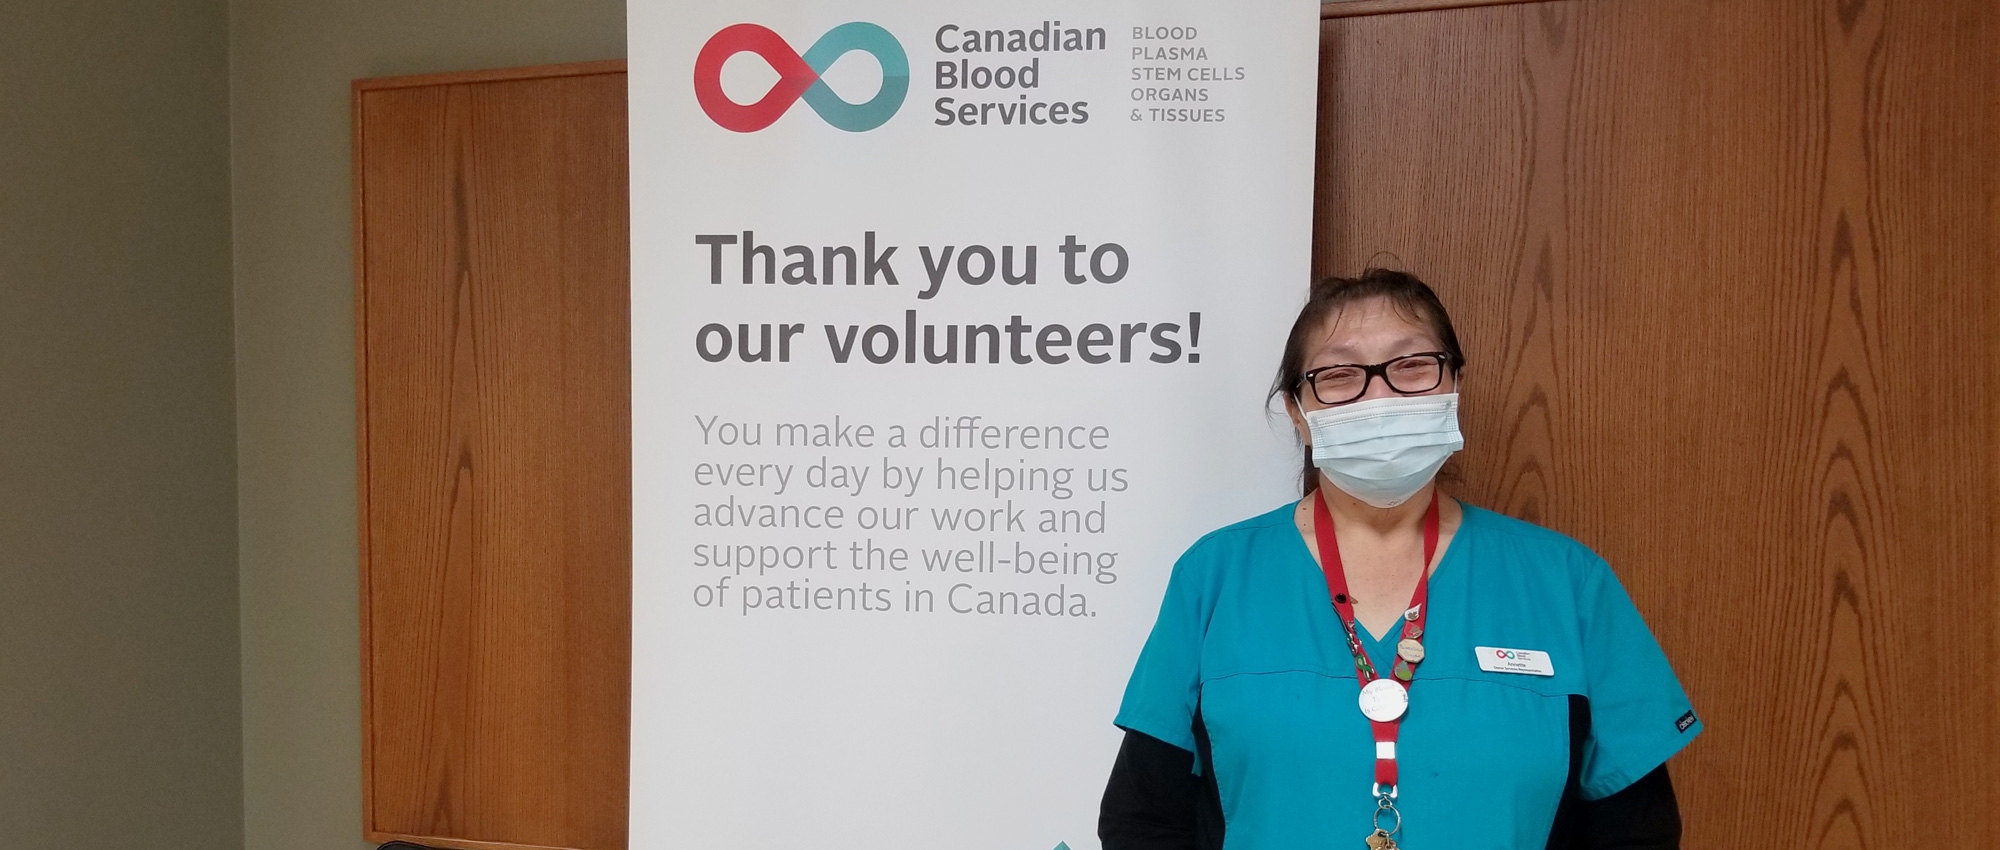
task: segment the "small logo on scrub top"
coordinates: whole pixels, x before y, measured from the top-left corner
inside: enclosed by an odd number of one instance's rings
[[[1677,730],[1684,733],[1696,723],[1697,719],[1695,713],[1691,710],[1681,716],[1675,723]]]
[[[749,23],[737,23],[714,34],[699,51],[694,68],[694,90],[699,107],[719,126],[740,133],[756,132],[772,124],[800,99],[829,124],[843,131],[861,132],[880,127],[899,110],[909,87],[908,58],[898,40],[877,24],[856,21],[844,24],[826,32],[801,55],[769,28]],[[881,85],[870,101],[851,104],[834,93],[820,77],[841,57],[856,50],[874,57],[881,69]],[[722,91],[721,72],[727,59],[744,52],[756,54],[780,74],[777,83],[755,103],[738,104]]]

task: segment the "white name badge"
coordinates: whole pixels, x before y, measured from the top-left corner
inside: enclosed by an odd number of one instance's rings
[[[1549,676],[1555,675],[1553,665],[1547,653],[1542,651],[1478,646],[1475,651],[1480,669],[1489,672]]]

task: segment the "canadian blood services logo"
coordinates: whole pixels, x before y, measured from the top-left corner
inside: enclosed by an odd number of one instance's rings
[[[738,133],[755,132],[771,125],[800,99],[830,125],[844,131],[861,132],[880,127],[899,110],[909,88],[909,63],[901,44],[884,28],[868,22],[851,22],[837,26],[820,37],[801,56],[776,33],[758,24],[740,23],[719,30],[701,47],[694,65],[694,90],[699,107],[719,126]],[[845,54],[858,50],[872,55],[883,70],[880,88],[870,100],[857,104],[842,100],[819,76]],[[751,104],[737,104],[721,90],[721,70],[728,59],[743,51],[757,54],[781,77],[762,98]]]

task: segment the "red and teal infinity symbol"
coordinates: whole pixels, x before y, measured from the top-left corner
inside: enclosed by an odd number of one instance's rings
[[[772,124],[801,98],[826,122],[843,131],[860,132],[879,127],[899,110],[909,88],[909,60],[899,42],[881,26],[864,22],[849,22],[827,32],[800,56],[776,32],[759,25],[740,22],[714,34],[697,54],[694,70],[694,88],[698,104],[713,121],[727,130],[745,133],[758,131]],[[869,101],[855,105],[842,100],[819,76],[845,54],[858,50],[872,55],[882,68],[880,90]],[[765,60],[781,78],[760,100],[747,105],[734,102],[723,92],[720,82],[722,67],[729,58],[741,52],[752,52]]]

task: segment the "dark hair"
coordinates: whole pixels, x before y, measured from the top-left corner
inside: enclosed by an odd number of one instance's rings
[[[1400,315],[1428,326],[1438,339],[1455,380],[1465,365],[1465,358],[1447,312],[1434,291],[1414,274],[1371,266],[1355,277],[1326,277],[1315,282],[1288,335],[1280,365],[1267,399],[1292,398],[1301,381],[1315,336],[1348,305],[1375,297],[1385,298]],[[1301,484],[1302,496],[1312,493],[1317,484],[1316,469],[1308,449],[1304,456]]]

